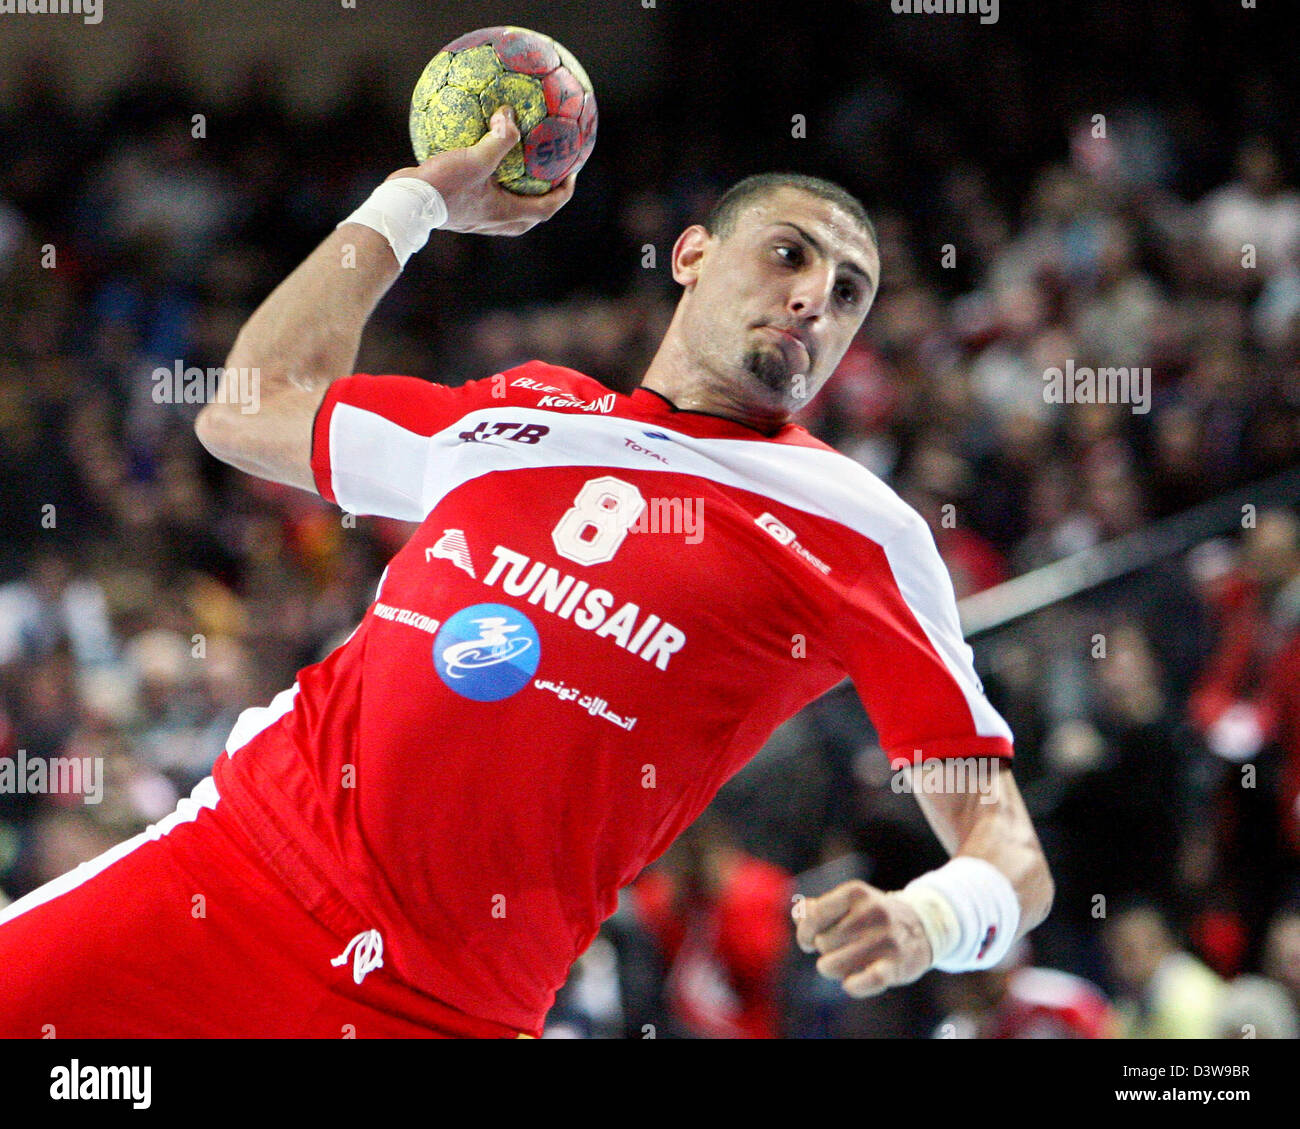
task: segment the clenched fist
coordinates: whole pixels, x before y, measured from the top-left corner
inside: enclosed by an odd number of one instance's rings
[[[857,999],[876,995],[891,987],[911,983],[932,967],[932,950],[916,910],[904,899],[857,880],[843,883],[821,897],[798,900],[791,911],[797,924],[796,941],[805,952],[822,954],[817,962],[817,971],[829,979],[841,981],[846,992]]]

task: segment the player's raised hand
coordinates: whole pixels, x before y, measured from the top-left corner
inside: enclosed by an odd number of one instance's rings
[[[540,196],[518,195],[502,188],[491,176],[508,153],[520,140],[512,106],[505,105],[493,114],[488,132],[473,146],[434,154],[420,165],[401,169],[386,178],[417,177],[436,187],[447,205],[448,217],[441,229],[460,232],[514,236],[522,234],[553,215],[572,197],[576,175],[571,175],[549,192]]]
[[[914,982],[932,966],[932,951],[916,910],[903,899],[857,880],[841,884],[822,896],[798,901],[792,911],[797,924],[796,938],[803,951],[821,953],[816,970],[829,979],[840,981],[848,995],[858,998],[876,995],[888,988]]]

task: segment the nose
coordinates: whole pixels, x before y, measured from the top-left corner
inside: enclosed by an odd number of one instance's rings
[[[792,314],[802,318],[810,318],[820,316],[824,313],[830,300],[833,283],[833,273],[827,266],[815,265],[799,273],[789,298],[788,308]]]

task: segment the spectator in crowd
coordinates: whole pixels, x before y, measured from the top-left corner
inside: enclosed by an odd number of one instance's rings
[[[1253,933],[1260,934],[1270,908],[1300,877],[1300,521],[1291,511],[1264,511],[1244,534],[1240,564],[1231,569],[1222,563],[1203,572],[1206,597],[1217,618],[1218,638],[1187,704],[1189,715],[1204,735],[1209,749],[1226,763],[1218,778],[1215,831],[1218,858],[1248,893],[1243,909]]]
[[[1285,988],[1271,980],[1255,976],[1240,976],[1229,983],[1221,995],[1212,1019],[1212,1037],[1220,1039],[1295,1039],[1300,1037],[1300,1018]]]
[[[998,967],[985,971],[941,978],[938,987],[939,999],[949,1010],[934,1032],[937,1038],[1015,1039],[1113,1038],[1116,1020],[1104,995],[1093,985],[1079,977],[1051,969],[1032,967],[1028,943],[1022,941]]]
[[[1262,968],[1264,975],[1281,985],[1287,993],[1296,1014],[1300,1016],[1300,908],[1288,905],[1278,912],[1270,924],[1265,941]]]
[[[793,888],[789,874],[742,851],[721,821],[707,813],[676,841],[660,862],[632,886],[635,909],[658,945],[665,971],[663,994],[671,1017],[682,1032],[699,1037],[770,1038],[778,1036],[777,989],[782,960],[793,941],[791,912]]]
[[[0,586],[0,666],[19,660],[41,659],[52,653],[63,643],[68,643],[77,666],[88,669],[115,659],[116,644],[108,617],[104,592],[93,579],[75,576],[67,558],[58,551],[44,551],[34,558],[27,577]]]
[[[1223,982],[1198,959],[1178,946],[1162,913],[1152,905],[1140,905],[1122,910],[1108,921],[1104,936],[1112,970],[1119,992],[1116,1003],[1119,1037],[1133,1039],[1178,1039],[1214,1037],[1214,1016],[1224,990]]]

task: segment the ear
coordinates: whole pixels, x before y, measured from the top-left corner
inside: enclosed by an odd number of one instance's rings
[[[701,264],[712,242],[713,238],[703,226],[697,224],[689,227],[680,234],[673,248],[671,265],[674,281],[685,287],[689,287],[697,280]]]

